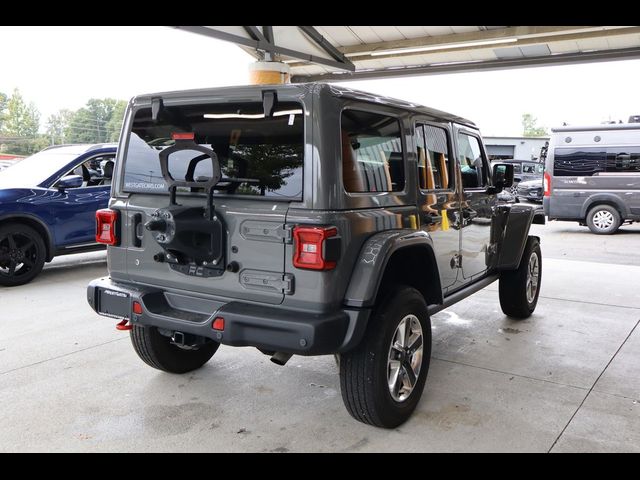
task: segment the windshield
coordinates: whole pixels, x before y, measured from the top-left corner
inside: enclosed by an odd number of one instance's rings
[[[86,147],[59,148],[42,151],[24,159],[0,172],[0,187],[33,187],[38,185],[86,151]]]
[[[279,102],[272,116],[265,118],[262,103],[248,103],[212,104],[166,107],[158,119],[153,121],[150,108],[142,108],[136,112],[129,141],[124,170],[124,192],[167,193],[167,187],[160,170],[159,152],[175,143],[172,138],[173,133],[192,132],[196,143],[215,151],[221,168],[222,178],[213,192],[224,195],[243,195],[293,199],[301,199],[304,146],[304,117],[301,104],[293,102]],[[191,150],[183,150],[170,155],[169,170],[174,179],[206,182],[212,176],[212,164],[199,153]],[[198,188],[189,189],[180,187],[178,193],[199,192]]]

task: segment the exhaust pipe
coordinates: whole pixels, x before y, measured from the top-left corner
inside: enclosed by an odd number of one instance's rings
[[[274,363],[281,366],[284,366],[292,356],[293,354],[289,353],[277,352],[272,355],[270,359],[273,363]]]

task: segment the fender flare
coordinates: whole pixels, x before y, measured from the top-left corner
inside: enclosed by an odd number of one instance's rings
[[[440,278],[433,250],[433,242],[427,232],[408,229],[402,229],[377,233],[365,241],[361,249],[349,282],[344,298],[344,304],[349,307],[363,308],[373,306],[389,260],[394,253],[405,248],[419,246],[425,248],[427,254],[431,255],[438,280],[438,286],[441,296]]]
[[[501,226],[502,234],[499,240],[498,250],[499,254],[496,266],[498,270],[513,270],[517,268],[520,263],[529,235],[530,227],[534,219],[539,215],[534,208],[526,205],[513,205],[506,208],[502,206],[502,221],[497,223]]]
[[[602,203],[607,204],[613,204],[619,211],[624,219],[629,216],[630,212],[627,205],[617,195],[609,193],[598,193],[589,196],[585,201],[581,210],[581,218],[585,219],[589,210],[596,204]]]

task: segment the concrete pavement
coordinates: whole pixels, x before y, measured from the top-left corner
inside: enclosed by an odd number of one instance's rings
[[[336,364],[331,356],[308,358],[294,356],[285,367],[277,367],[255,349],[221,347],[211,361],[200,370],[182,376],[160,373],[143,364],[133,352],[127,335],[114,329],[115,321],[98,316],[86,305],[85,288],[89,280],[106,273],[104,252],[57,258],[32,284],[0,291],[0,452],[31,451],[461,451],[640,451],[640,296],[636,290],[640,280],[639,227],[622,227],[628,233],[597,237],[576,224],[555,222],[533,228],[542,237],[543,285],[537,312],[526,321],[512,321],[500,312],[495,284],[433,317],[433,357],[424,394],[415,415],[398,429],[388,431],[366,426],[351,419],[342,405]]]

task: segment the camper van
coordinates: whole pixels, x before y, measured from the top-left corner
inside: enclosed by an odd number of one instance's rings
[[[576,221],[589,227],[592,232],[598,234],[613,234],[623,223],[640,221],[640,123],[629,123],[578,127],[570,126],[553,129],[545,167],[543,204],[545,213],[550,220]]]

